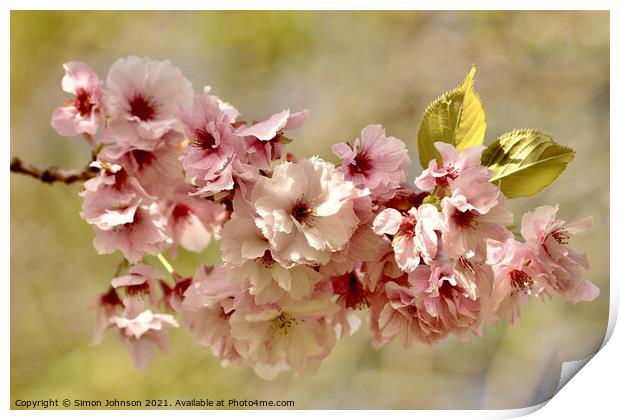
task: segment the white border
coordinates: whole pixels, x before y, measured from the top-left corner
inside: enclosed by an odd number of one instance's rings
[[[611,336],[616,323],[618,308],[618,268],[610,266],[610,319],[605,339],[606,345],[583,369],[577,380],[570,381],[542,410],[535,411],[543,405],[519,410],[485,411],[417,411],[413,413],[405,411],[368,412],[356,411],[297,411],[293,415],[299,418],[312,418],[317,415],[328,415],[364,417],[387,416],[395,418],[457,418],[461,419],[502,418],[524,415],[536,411],[531,418],[608,418],[618,412],[617,403],[616,378],[619,373],[620,339]],[[620,147],[616,143],[618,136],[618,75],[620,71],[618,64],[618,7],[613,7],[611,1],[598,0],[557,2],[544,0],[496,1],[469,0],[467,4],[469,10],[518,10],[611,10],[611,132],[611,156],[620,156]],[[353,8],[367,10],[383,9],[388,10],[456,10],[462,8],[463,3],[456,1],[426,1],[384,0],[377,4],[357,1],[308,1],[287,2],[283,1],[213,0],[207,4],[211,10],[234,9],[348,10]],[[10,404],[9,374],[10,370],[10,234],[10,209],[6,199],[10,194],[9,171],[2,171],[1,193],[5,200],[2,209],[2,230],[5,240],[2,244],[2,253],[4,273],[1,297],[2,341],[0,348],[3,379],[0,384],[4,397],[3,411],[8,411]],[[1,33],[2,56],[0,95],[3,146],[0,150],[5,166],[9,163],[10,116],[10,9],[50,9],[44,1],[3,1],[4,10]],[[96,1],[83,1],[57,1],[53,3],[54,8],[90,10],[108,9],[121,10],[166,10],[174,6],[176,10],[192,10],[203,4],[185,0],[165,1],[158,0],[129,2],[120,0]],[[184,411],[182,415],[195,418],[215,417],[237,418],[248,415],[273,418],[290,418],[292,413],[284,411],[228,411],[224,412],[208,411]],[[44,415],[54,418],[84,418],[84,413],[77,411],[11,411],[9,415],[22,418]],[[114,415],[135,417],[145,415],[157,418],[168,417],[178,412],[163,411],[117,411]],[[617,194],[618,167],[611,165],[611,215],[618,209]],[[111,413],[104,411],[89,411],[88,418],[108,418]],[[612,217],[611,222],[611,239],[620,233],[618,224]],[[611,262],[617,254],[617,243],[612,242],[610,250]]]

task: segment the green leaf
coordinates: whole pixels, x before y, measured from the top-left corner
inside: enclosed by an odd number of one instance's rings
[[[418,150],[420,162],[425,169],[432,158],[440,160],[440,156],[434,147],[434,143],[440,141],[454,145],[459,151],[469,147],[483,144],[486,127],[485,113],[479,98],[474,89],[474,77],[476,70],[474,65],[462,85],[455,89],[446,93],[432,102],[425,111],[418,133]]]
[[[425,197],[424,198],[422,202],[424,204],[431,204],[438,208],[438,209],[441,213],[442,208],[441,207],[441,200],[440,198],[432,194]]]
[[[510,132],[503,135],[484,151],[482,157],[482,164],[488,167],[496,173],[490,181],[498,184],[505,195],[509,198],[525,197],[538,193],[553,182],[564,170],[569,162],[573,160],[575,153],[571,148],[555,143],[550,135],[542,132],[525,129]]]

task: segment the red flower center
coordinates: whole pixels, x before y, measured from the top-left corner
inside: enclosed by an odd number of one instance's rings
[[[89,93],[83,88],[79,88],[76,93],[75,106],[80,116],[85,117],[91,114],[94,104],[91,102]]]
[[[291,216],[300,223],[304,223],[308,221],[312,215],[312,209],[309,203],[301,201],[297,201],[291,208]]]
[[[149,121],[155,119],[156,115],[157,107],[155,102],[147,98],[140,93],[136,93],[129,101],[129,113],[133,116],[138,118],[143,121]]]
[[[195,138],[189,143],[196,147],[203,150],[210,150],[214,148],[216,140],[212,134],[208,131],[206,127],[200,129],[194,130],[194,134]]]
[[[109,291],[101,295],[100,294],[99,301],[100,305],[113,307],[117,305],[123,306],[121,305],[123,305],[115,289],[110,287]]]
[[[131,153],[137,164],[139,169],[141,170],[145,167],[152,163],[155,158],[154,154],[148,151],[136,149],[131,151]]]
[[[476,214],[472,211],[468,210],[464,212],[457,209],[452,216],[452,219],[457,226],[464,228],[470,229],[475,227],[476,223]]]
[[[275,261],[270,251],[268,249],[259,260],[259,261],[264,267],[269,268]]]
[[[563,245],[567,245],[570,238],[569,234],[564,230],[556,230],[558,231],[554,231],[551,235],[558,244]]]
[[[441,285],[438,290],[439,294],[445,299],[452,299],[458,294],[462,292],[462,289],[457,285],[452,285],[449,281],[443,280]]]
[[[450,163],[446,169],[447,170],[447,174],[441,177],[436,178],[435,181],[437,185],[443,187],[447,187],[448,185],[448,180],[453,180],[457,178],[459,174],[458,170],[451,165]]]
[[[332,277],[331,280],[333,291],[341,297],[337,298],[339,302],[344,301],[345,308],[360,309],[367,305],[367,300],[363,286],[356,274],[353,272],[342,276]]]
[[[353,166],[351,164],[351,170],[356,173],[361,174],[367,174],[372,168],[372,160],[368,154],[365,150],[356,155]]]
[[[191,207],[185,204],[181,203],[179,203],[174,207],[172,215],[175,220],[180,220],[184,219],[189,216],[192,212],[192,211]]]
[[[417,220],[415,216],[408,214],[404,216],[399,228],[399,231],[404,235],[410,238],[415,236],[415,229],[417,224]]]
[[[510,278],[512,287],[517,290],[521,292],[526,292],[530,290],[533,284],[533,282],[531,278],[528,274],[521,270],[512,270],[509,274]]]
[[[145,281],[144,283],[135,285],[131,285],[127,286],[127,292],[129,295],[133,295],[148,294],[150,288],[149,287],[148,283]]]

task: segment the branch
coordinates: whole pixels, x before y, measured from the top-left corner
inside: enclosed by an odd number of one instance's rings
[[[64,182],[65,184],[69,184],[80,181],[85,181],[93,177],[98,173],[98,169],[88,166],[82,170],[68,169],[62,169],[54,167],[41,168],[33,164],[25,163],[18,157],[14,157],[11,161],[10,168],[11,172],[27,175],[40,180],[45,183]]]

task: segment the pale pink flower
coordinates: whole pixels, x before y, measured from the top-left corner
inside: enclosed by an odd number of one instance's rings
[[[351,272],[361,263],[368,261],[377,261],[384,255],[386,242],[389,246],[389,242],[384,236],[376,234],[372,228],[372,224],[375,217],[376,208],[373,204],[371,197],[360,190],[357,190],[361,193],[359,197],[354,198],[354,211],[360,223],[343,249],[332,253],[329,263],[321,267],[322,274],[342,275]]]
[[[266,120],[249,126],[244,126],[236,131],[236,134],[244,139],[246,152],[250,163],[259,169],[266,170],[270,168],[273,161],[281,159],[285,144],[291,140],[284,136],[285,132],[296,129],[301,127],[309,115],[308,110],[290,114],[290,110],[286,109],[279,113],[273,115]]]
[[[592,225],[591,217],[568,223],[556,218],[559,208],[555,206],[542,206],[537,208],[532,212],[525,213],[522,218],[521,231],[523,237],[545,265],[551,274],[550,283],[554,290],[565,297],[572,303],[583,301],[591,301],[599,295],[599,288],[581,276],[581,270],[589,267],[586,253],[578,253],[568,246],[568,242],[571,236],[587,229]]]
[[[445,218],[442,233],[443,248],[451,258],[457,258],[461,257],[470,258],[475,257],[479,260],[484,260],[486,253],[486,239],[506,240],[513,236],[506,226],[512,223],[512,215],[504,206],[504,200],[500,198],[497,204],[486,213],[482,214],[471,205],[463,194],[450,197],[444,197],[442,201],[443,214]]]
[[[139,206],[135,205],[127,211],[134,216],[128,222],[116,225],[108,229],[104,230],[94,225],[95,235],[94,246],[98,253],[103,254],[109,254],[119,249],[130,262],[135,263],[146,253],[155,255],[161,252],[168,243],[168,237],[165,232],[165,221],[157,209],[155,203],[150,206]]]
[[[256,222],[263,234],[269,241],[273,257],[282,264],[289,266],[293,263],[327,264],[332,252],[343,249],[358,225],[358,218],[355,213],[353,199],[360,194],[351,182],[344,180],[344,176],[331,164],[314,157],[294,163],[285,162],[276,167],[271,178],[262,177],[253,189],[252,199],[259,217]]]
[[[389,198],[394,195],[395,191],[406,178],[410,162],[405,144],[400,140],[394,137],[386,137],[385,130],[379,125],[370,125],[362,130],[361,137],[355,140],[352,146],[346,143],[340,143],[333,146],[332,151],[342,160],[339,168],[345,175],[346,179],[351,180],[358,188],[368,188],[374,197],[384,199]]]
[[[235,311],[230,318],[232,336],[237,339],[236,348],[243,358],[251,362],[257,374],[265,379],[272,379],[287,366],[300,373],[309,372],[318,368],[320,361],[328,355],[336,342],[336,334],[334,326],[325,318],[339,311],[339,306],[331,301],[329,294],[320,293],[302,301],[285,301],[278,305],[271,305],[244,311]]]
[[[327,277],[332,294],[338,296],[337,303],[348,309],[362,309],[367,305],[366,296],[367,292],[363,284],[360,279],[362,275],[359,270],[354,270],[343,275]]]
[[[485,261],[478,261],[474,259],[469,259],[461,257],[450,262],[456,283],[462,290],[464,296],[469,297],[474,300],[481,299],[485,301],[489,299],[492,291],[494,276],[492,271]],[[442,260],[441,263],[445,265],[447,262]]]
[[[130,352],[132,363],[135,368],[145,368],[151,360],[156,346],[160,348],[163,352],[168,352],[169,348],[168,337],[164,329],[167,327],[178,327],[178,323],[172,315],[153,313],[148,309],[138,314],[122,316],[114,316],[110,318],[110,323],[116,327],[120,332],[123,338],[123,342]]]
[[[339,311],[328,317],[329,322],[334,326],[336,334],[338,340],[351,335],[358,331],[363,321],[356,315],[356,311],[365,308],[368,303],[366,298],[367,292],[362,281],[364,275],[359,266],[347,274],[333,276],[328,273],[321,266],[321,280],[315,287],[315,292],[326,292],[333,295],[338,296],[336,303],[340,307]]]
[[[493,173],[488,169],[484,167],[473,167],[461,172],[459,176],[454,180],[449,181],[449,188],[452,197],[457,197],[461,196],[466,198],[468,208],[476,211],[481,214],[486,214],[497,205],[503,197],[498,187],[490,182]]]
[[[285,297],[289,297],[294,300],[299,300],[310,294],[313,289],[313,285],[319,281],[320,277],[319,273],[309,267],[297,264],[285,268],[273,259],[268,242],[256,225],[253,219],[234,217],[225,224],[222,233],[222,256],[227,265],[231,278],[240,281],[250,281],[250,292],[254,297],[257,304],[273,303]]]
[[[228,218],[228,213],[224,205],[205,199],[189,195],[191,188],[181,183],[174,194],[162,202],[163,213],[167,219],[166,224],[172,243],[173,248],[179,245],[189,251],[198,253],[203,251],[211,241],[212,237],[218,237],[221,228]]]
[[[420,320],[413,291],[409,286],[393,282],[389,282],[384,285],[385,291],[385,302],[376,316],[374,346],[379,347],[394,339],[400,340],[404,347],[409,348],[416,341],[421,341],[429,344],[444,338],[447,333],[439,327],[439,323],[428,325]],[[371,306],[379,306],[383,301],[379,299]]]
[[[109,71],[106,82],[106,110],[110,118],[108,123],[109,135],[106,141],[116,143],[127,149],[153,150],[159,143],[161,138],[170,131],[181,132],[182,127],[175,115],[178,106],[185,106],[189,104],[193,95],[191,83],[184,77],[180,70],[167,61],[159,61],[133,56],[115,61]]]
[[[503,316],[513,325],[520,316],[522,306],[527,304],[532,296],[544,295],[549,278],[543,265],[532,250],[523,244],[513,239],[502,242],[490,239],[488,242],[487,263],[493,270],[494,278],[491,298],[488,307],[484,308],[486,318],[491,322],[498,322]]]
[[[116,164],[102,164],[95,161],[94,166],[101,168],[99,175],[85,182],[80,195],[84,199],[80,216],[90,224],[102,230],[108,230],[132,221],[134,217],[136,208],[140,205],[149,203],[155,198],[148,195],[137,180],[129,175],[123,168]]]
[[[424,204],[417,208],[412,207],[406,215],[394,209],[387,208],[377,215],[373,223],[373,231],[380,235],[389,235],[393,238],[392,243],[397,264],[404,272],[411,272],[423,261],[429,264],[436,256],[438,245],[438,236],[437,231],[441,230],[442,220],[440,214],[435,206],[430,204]]]
[[[175,132],[170,132],[161,138],[157,145],[151,150],[134,149],[128,150],[121,146],[114,144],[108,145],[102,149],[98,156],[98,160],[118,164],[130,175],[138,180],[140,184],[148,194],[159,197],[164,197],[174,192],[179,186],[186,184],[182,165],[180,161],[182,136]]]
[[[430,195],[428,192],[423,191],[421,192],[408,184],[402,183],[395,191],[393,196],[389,199],[384,201],[380,201],[381,205],[386,208],[393,208],[406,213],[411,207],[418,207],[424,203],[424,199]]]
[[[250,217],[239,216],[239,212],[234,212],[232,218],[223,226],[222,233],[221,251],[223,260],[228,264],[236,265],[240,265],[248,261],[263,257],[266,251],[269,251],[269,243],[257,227],[254,220]]]
[[[393,249],[390,242],[386,240],[379,245],[378,253],[382,256],[376,261],[367,261],[363,262],[362,267],[364,273],[364,281],[365,287],[370,291],[374,293],[378,285],[401,277],[406,274],[399,267],[395,260],[394,250]]]
[[[376,350],[380,348],[394,339],[395,334],[393,334],[388,337],[384,337],[382,331],[379,321],[382,312],[388,301],[385,291],[385,285],[389,281],[377,283],[372,290],[369,289],[365,297],[368,307],[368,327],[371,337],[371,343]],[[406,284],[406,274],[401,276]]]
[[[233,171],[241,149],[241,138],[234,134],[230,113],[220,107],[220,103],[216,97],[204,92],[203,94],[194,98],[191,109],[180,108],[179,116],[183,124],[186,136],[189,140],[183,160],[183,164],[188,180],[194,185],[198,187],[197,194],[202,195],[212,195],[223,190],[230,190],[234,188]]]
[[[242,366],[244,362],[235,348],[236,339],[232,336],[229,320],[246,293],[243,285],[228,279],[222,266],[211,267],[202,265],[198,268],[194,276],[192,284],[186,290],[183,295],[183,300],[177,309],[181,315],[183,323],[189,328],[195,341],[201,346],[209,347],[212,353],[221,359],[223,365],[231,365]]]
[[[465,171],[472,168],[480,168],[481,156],[484,146],[469,147],[459,153],[452,144],[440,142],[436,142],[435,147],[439,151],[441,158],[441,163],[434,159],[430,161],[427,168],[416,178],[415,183],[418,188],[427,191],[433,191],[436,187],[443,188],[448,187],[450,182],[456,179]]]
[[[160,281],[160,285],[162,289],[163,295],[162,299],[165,307],[175,311],[180,312],[180,308],[183,301],[186,290],[193,284],[193,277],[184,277],[177,273],[172,272],[172,277],[174,281],[174,286],[170,287],[166,281]]]
[[[322,266],[322,272],[329,273],[333,275],[342,275],[352,271],[360,263],[366,262],[379,261],[383,255],[385,245],[389,245],[389,240],[375,233],[372,228],[372,221],[358,226],[343,250],[334,252],[328,264]]]
[[[100,343],[103,338],[104,333],[109,325],[109,320],[118,310],[123,308],[123,304],[116,291],[113,287],[109,287],[108,291],[99,295],[96,310],[96,319],[92,342],[94,344]]]
[[[140,297],[140,295],[144,294],[148,295],[151,306],[156,306],[158,302],[156,291],[161,281],[163,281],[163,276],[148,265],[140,263],[134,265],[129,269],[127,274],[113,278],[111,282],[112,287],[116,289],[125,288],[127,295]]]
[[[478,336],[482,336],[482,328],[480,316],[481,308],[481,300],[473,298],[465,288],[461,287],[458,275],[451,266],[438,264],[419,266],[409,277],[410,287],[416,300],[417,312],[417,318],[422,336],[424,341],[430,343],[453,333],[465,341],[468,333],[472,332]]]
[[[51,124],[60,135],[67,136],[72,136],[83,133],[94,135],[102,121],[103,105],[101,83],[96,74],[88,65],[77,62],[64,63],[65,75],[62,80],[62,88],[66,92],[74,95],[74,99],[57,108],[52,115]]]

